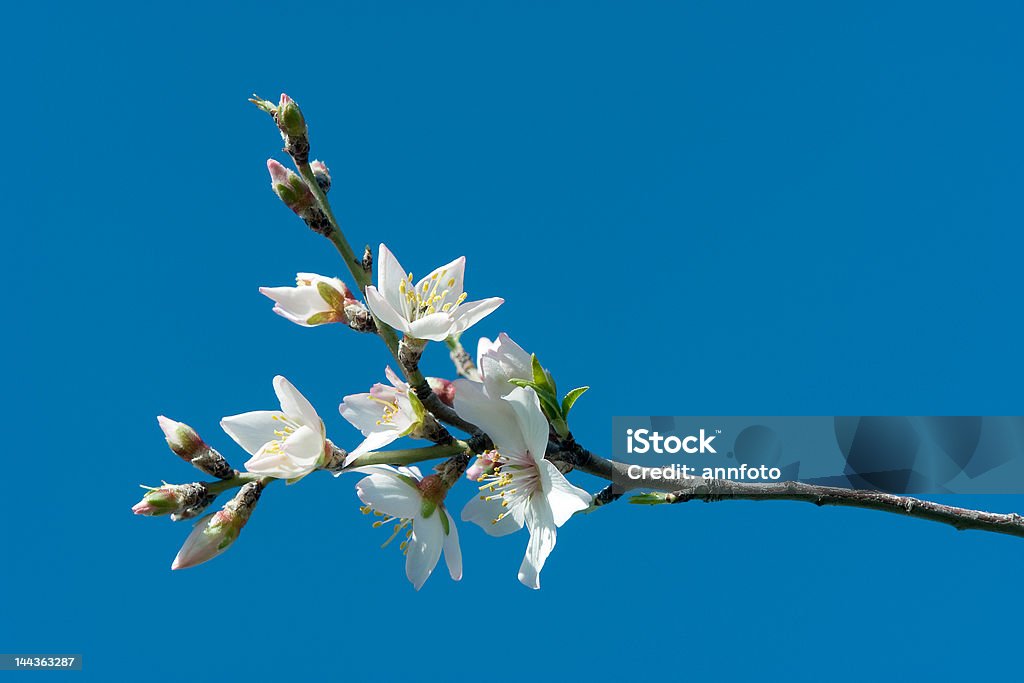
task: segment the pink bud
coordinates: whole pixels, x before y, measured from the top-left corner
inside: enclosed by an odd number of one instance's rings
[[[443,403],[450,407],[453,406],[456,391],[454,383],[446,379],[434,377],[428,377],[427,380],[431,389]]]
[[[273,190],[290,209],[300,216],[314,205],[315,199],[311,191],[302,179],[298,175],[275,160],[270,158],[267,162],[267,167],[271,177],[271,185]]]

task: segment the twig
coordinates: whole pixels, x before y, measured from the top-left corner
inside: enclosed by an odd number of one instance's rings
[[[951,506],[909,497],[867,490],[820,486],[798,482],[754,483],[715,479],[654,479],[647,476],[650,468],[642,468],[631,477],[627,470],[632,466],[597,456],[570,439],[564,446],[561,457],[571,456],[573,464],[577,469],[614,482],[619,490],[649,489],[667,492],[666,502],[678,503],[696,500],[711,502],[726,500],[787,500],[813,503],[819,506],[832,505],[877,510],[950,525],[959,530],[978,530],[1024,537],[1024,517],[1015,513],[1004,514]]]

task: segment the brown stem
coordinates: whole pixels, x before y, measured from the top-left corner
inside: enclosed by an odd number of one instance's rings
[[[714,502],[725,500],[786,500],[808,502],[819,506],[830,505],[860,508],[900,514],[910,517],[947,524],[959,530],[971,529],[1024,537],[1024,517],[1015,513],[995,513],[940,504],[915,498],[867,490],[813,485],[794,481],[770,483],[735,482],[730,480],[696,478],[688,479],[653,479],[646,476],[651,468],[642,468],[631,477],[628,472],[629,465],[597,456],[578,444],[570,436],[556,456],[569,460],[577,469],[622,485],[619,489],[650,489],[667,492],[666,502],[679,503],[695,500]]]

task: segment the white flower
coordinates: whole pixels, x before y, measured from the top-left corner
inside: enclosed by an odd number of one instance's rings
[[[366,303],[377,318],[409,337],[426,340],[443,341],[449,336],[458,335],[503,304],[502,298],[490,298],[464,304],[463,281],[465,258],[461,257],[431,272],[414,286],[411,273],[407,273],[385,244],[380,244],[378,262],[379,275],[377,288],[371,285],[366,288]]]
[[[358,496],[365,505],[361,510],[367,514],[371,512],[383,518],[374,522],[374,528],[395,522],[393,533],[381,547],[387,546],[402,530],[406,531],[401,547],[406,556],[406,575],[416,590],[420,589],[432,572],[443,552],[452,579],[458,581],[462,576],[462,559],[455,522],[442,503],[446,491],[438,475],[423,478],[417,467],[394,467],[382,465],[364,467],[357,471],[371,474],[356,485]]]
[[[359,446],[347,455],[345,466],[364,453],[381,449],[401,437],[411,435],[422,425],[425,413],[421,403],[411,390],[409,385],[398,377],[390,367],[386,367],[385,374],[391,386],[380,383],[374,385],[370,392],[346,396],[339,408],[341,415],[364,435],[365,439]]]
[[[495,343],[486,338],[479,339],[477,355],[477,366],[488,395],[495,398],[504,397],[517,387],[509,381],[513,379],[533,380],[532,356],[524,350],[505,333],[501,333]]]
[[[325,454],[325,429],[322,421],[308,400],[284,377],[276,376],[273,381],[274,388],[281,405],[281,411],[257,411],[226,417],[221,422],[222,429],[253,457],[244,465],[249,472],[282,479],[298,479],[310,473],[323,463]]]
[[[274,312],[292,322],[307,327],[328,323],[346,321],[344,310],[346,302],[353,299],[352,293],[341,280],[322,276],[314,273],[298,273],[296,279],[297,287],[261,287],[259,291],[275,302]]]
[[[527,526],[531,536],[519,573],[519,581],[532,588],[540,588],[539,574],[556,541],[556,530],[576,512],[587,507],[592,499],[588,493],[570,484],[552,463],[544,458],[549,432],[548,422],[543,414],[535,391],[531,388],[514,388],[504,399],[489,397],[478,383],[459,379],[455,396],[455,409],[462,417],[484,430],[494,442],[495,450],[485,456],[494,463],[494,469],[482,477],[481,495],[470,501],[462,511],[462,520],[475,522],[491,535],[502,536]]]

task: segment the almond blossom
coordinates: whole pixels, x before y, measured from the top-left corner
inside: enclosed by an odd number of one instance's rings
[[[504,397],[517,387],[510,380],[514,379],[529,380],[533,378],[532,365],[532,356],[509,337],[506,333],[502,332],[494,343],[487,338],[481,338],[478,343],[477,366],[488,395],[495,398]]]
[[[589,506],[592,498],[587,492],[570,484],[559,470],[544,457],[549,435],[549,424],[542,411],[535,391],[528,387],[513,388],[504,399],[488,396],[481,384],[458,379],[455,397],[455,408],[462,417],[483,429],[492,439],[496,449],[484,455],[491,466],[490,472],[482,475],[481,495],[472,499],[462,511],[462,520],[476,523],[492,536],[502,536],[526,526],[531,535],[518,576],[523,585],[536,589],[540,587],[539,575],[556,541],[556,530],[575,513]]]
[[[376,383],[369,392],[345,396],[339,408],[341,415],[364,435],[364,440],[358,447],[350,452],[345,461],[345,466],[364,453],[381,449],[401,437],[413,435],[424,422],[425,410],[408,383],[402,380],[390,367],[385,367],[385,374],[390,384]]]
[[[389,249],[381,243],[377,263],[379,271],[377,287],[371,285],[366,288],[366,303],[377,318],[409,337],[423,340],[442,341],[451,336],[457,336],[501,305],[505,300],[496,297],[464,303],[467,296],[463,289],[465,257],[461,257],[433,271],[414,285],[412,273],[407,273]]]
[[[305,476],[321,465],[325,459],[326,445],[325,429],[322,421],[309,401],[284,377],[276,376],[272,382],[281,406],[279,411],[267,410],[250,412],[223,418],[220,423],[225,432],[253,457],[244,466],[249,472],[293,481]]]
[[[452,580],[462,579],[462,560],[457,530],[453,519],[442,503],[447,491],[437,474],[424,478],[417,467],[394,467],[382,465],[362,467],[356,471],[370,474],[356,485],[357,495],[365,505],[361,510],[366,514],[372,513],[383,518],[374,522],[374,528],[394,523],[393,532],[381,547],[387,546],[401,532],[405,531],[405,538],[399,545],[406,556],[406,575],[416,590],[420,589],[435,568],[443,551]]]
[[[336,322],[346,322],[345,306],[355,301],[351,291],[341,280],[312,273],[297,273],[295,287],[260,287],[259,292],[276,302],[272,311],[296,324],[307,327]]]

